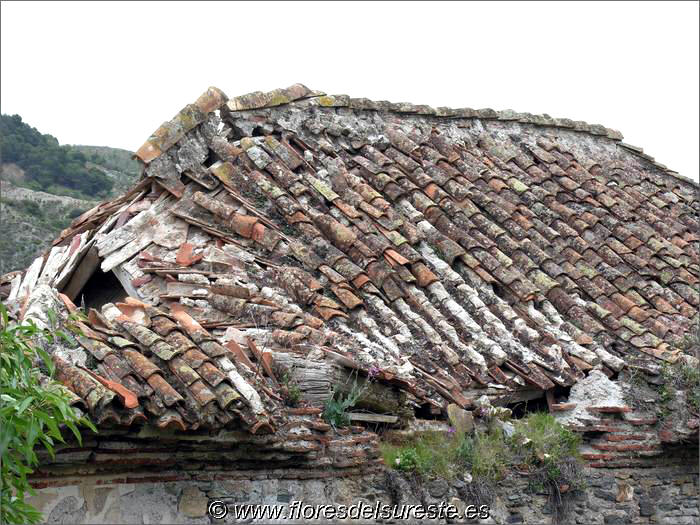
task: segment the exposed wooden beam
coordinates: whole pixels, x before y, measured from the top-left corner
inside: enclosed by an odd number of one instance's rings
[[[387,415],[367,413],[362,413],[352,412],[347,414],[351,422],[352,421],[356,421],[393,424],[398,422],[398,416],[394,415]]]

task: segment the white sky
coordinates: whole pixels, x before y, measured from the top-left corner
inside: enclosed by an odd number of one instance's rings
[[[213,84],[231,96],[258,90],[264,91],[300,82],[327,93],[436,106],[509,109],[602,124],[622,131],[626,142],[639,146],[662,163],[688,177],[698,180],[699,15],[698,2],[471,3],[445,2],[329,3],[119,2],[1,2],[0,111],[19,114],[31,125],[65,143],[104,145],[135,150],[160,125]]]

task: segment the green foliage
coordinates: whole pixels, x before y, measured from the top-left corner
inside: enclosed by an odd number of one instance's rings
[[[353,408],[363,393],[366,387],[360,386],[359,387],[356,376],[350,391],[346,396],[340,393],[338,388],[335,388],[331,395],[326,401],[322,415],[325,421],[335,427],[344,427],[349,425],[350,421],[346,411]]]
[[[405,448],[398,451],[395,460],[394,458],[394,463],[399,470],[408,471],[423,470],[425,467],[425,462],[421,463],[417,450],[414,448]]]
[[[60,146],[56,138],[47,134],[42,134],[32,127],[23,122],[19,115],[0,115],[0,158],[6,163],[15,163],[24,170],[27,178],[24,182],[29,188],[44,191],[60,186],[92,198],[102,198],[108,195],[113,185],[113,180],[94,167],[86,167],[87,158],[83,153],[69,146]]]
[[[302,398],[301,391],[296,381],[292,376],[292,371],[287,370],[282,373],[281,382],[283,386],[284,397],[287,404],[293,407],[298,405]]]
[[[12,208],[21,214],[30,216],[35,224],[40,227],[47,229],[53,232],[58,233],[69,226],[73,219],[85,211],[77,208],[72,208],[58,204],[47,206],[30,199],[15,200],[9,199],[0,199],[1,204]]]
[[[675,396],[675,392],[681,390],[686,392],[686,402],[689,409],[696,413],[700,410],[700,370],[683,363],[677,363],[673,365],[664,362],[661,369],[661,376],[663,381],[658,387],[659,396],[657,410],[657,415],[662,418],[667,417],[671,411],[669,405]]]
[[[549,461],[556,462],[568,457],[578,457],[578,451],[581,441],[580,436],[558,423],[552,415],[544,412],[530,414],[526,417],[516,422],[515,431],[513,438],[514,443],[521,443],[519,451],[527,451],[526,461],[531,464],[535,464],[539,461]]]
[[[69,396],[61,385],[45,377],[43,381],[39,366],[47,371],[49,377],[54,375],[54,366],[49,354],[34,341],[40,339],[49,344],[55,341],[55,337],[68,338],[61,331],[41,331],[32,323],[10,325],[6,308],[0,303],[0,427],[2,431],[0,438],[1,478],[2,486],[0,492],[0,523],[35,523],[41,520],[41,514],[24,501],[26,496],[34,493],[26,478],[38,463],[35,446],[44,447],[53,458],[55,442],[64,442],[60,427],[68,428],[81,443],[78,425],[84,425],[96,432],[91,422],[75,413],[69,403]]]
[[[700,411],[700,370],[684,364],[680,366],[680,376],[682,384],[687,388],[687,400],[689,404],[694,410],[696,412]]]
[[[457,450],[457,458],[466,468],[470,470],[473,477],[493,481],[502,479],[507,473],[507,469],[512,461],[512,452],[499,429],[493,427],[486,432],[475,432],[474,436],[464,436]]]
[[[382,443],[380,447],[385,464],[402,471],[415,472],[425,477],[437,476],[447,479],[454,478],[461,466],[457,458],[457,451],[460,445],[460,438],[453,433],[447,434],[440,432],[424,432],[400,444]]]
[[[529,472],[531,490],[548,491],[553,518],[552,522],[557,523],[568,513],[570,501],[562,495],[584,488],[585,484],[579,452],[580,437],[558,423],[552,415],[547,413],[534,413],[518,422],[511,442],[516,458],[521,462],[521,466]]]
[[[134,177],[139,175],[141,171],[141,166],[137,160],[133,159],[133,153],[129,151],[117,148],[94,146],[74,145],[70,148],[85,155],[88,161],[102,166],[107,169],[125,173]]]
[[[561,425],[549,413],[533,413],[513,423],[515,429],[511,438],[504,437],[503,431],[496,425],[491,425],[487,431],[475,431],[473,435],[461,435],[451,432],[423,432],[399,444],[384,442],[380,445],[385,465],[399,470],[415,472],[423,476],[436,476],[450,479],[466,471],[470,472],[475,482],[490,484],[503,479],[511,469],[525,470],[530,473],[535,485],[560,490],[560,485],[567,485],[572,489],[580,488],[582,484],[579,453],[580,437]]]
[[[534,413],[518,422],[511,442],[516,455],[531,473],[533,488],[538,489],[549,488],[557,492],[564,484],[569,489],[581,489],[583,484],[578,449],[581,443],[581,437],[559,424],[551,414],[545,413]]]

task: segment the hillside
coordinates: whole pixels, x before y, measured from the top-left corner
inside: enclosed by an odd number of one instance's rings
[[[94,205],[95,201],[82,200],[18,187],[7,181],[0,181],[0,214],[4,236],[0,236],[0,274],[25,267],[40,253],[44,251],[61,230],[67,227],[73,219]]]
[[[124,191],[138,176],[139,164],[131,158],[132,153],[122,149],[97,146],[79,146],[62,145],[51,135],[42,133],[22,121],[19,115],[0,115],[0,122],[0,207],[0,221],[4,235],[0,237],[0,274],[26,267],[36,255],[45,251],[60,231],[68,226],[72,220],[101,200],[108,199]]]
[[[112,180],[114,184],[111,191],[111,195],[118,195],[128,188],[141,172],[141,167],[139,163],[132,158],[133,152],[123,149],[98,146],[74,145],[72,148],[86,156],[88,168],[94,168],[100,171]]]

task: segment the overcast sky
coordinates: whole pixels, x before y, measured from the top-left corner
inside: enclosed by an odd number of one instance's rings
[[[26,122],[64,143],[102,145],[135,150],[163,122],[213,84],[231,96],[258,90],[265,91],[299,82],[328,93],[437,106],[507,109],[597,123],[620,130],[628,143],[639,146],[662,163],[688,177],[698,180],[699,16],[698,2],[470,3],[354,3],[94,2],[1,2],[1,111],[20,114]]]

